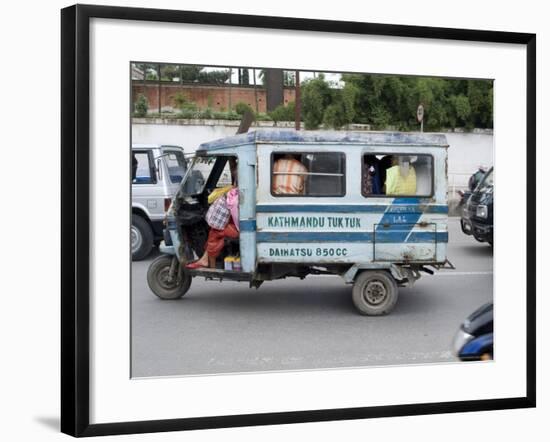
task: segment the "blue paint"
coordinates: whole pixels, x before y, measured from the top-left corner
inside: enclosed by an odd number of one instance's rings
[[[376,231],[375,233],[371,232],[258,232],[256,236],[257,242],[279,243],[294,242],[302,243],[313,242],[371,242],[375,239],[377,243],[448,243],[448,232],[414,232],[405,231],[405,235],[400,231],[394,231],[380,232]]]
[[[367,203],[359,205],[355,204],[346,205],[326,204],[258,204],[256,207],[256,213],[278,213],[289,212],[294,213],[298,212],[341,213],[390,213],[394,214],[419,213],[435,213],[444,214],[448,213],[448,206],[440,204],[427,204],[425,205],[416,203],[410,204],[404,203],[394,204],[390,205],[384,204],[371,204]],[[419,198],[411,198],[415,201]]]
[[[493,346],[493,333],[487,333],[489,334],[482,335],[476,338],[469,342],[464,346],[460,352],[460,357],[466,357],[479,356]]]
[[[305,144],[309,143],[316,144],[324,143],[331,144],[356,144],[381,146],[388,145],[424,146],[449,147],[444,135],[440,134],[406,133],[393,132],[375,133],[336,131],[297,131],[290,129],[281,130],[258,130],[201,144],[198,151],[209,151],[248,144],[267,143],[298,143]]]
[[[413,228],[418,222],[423,212],[410,213],[406,215],[400,215],[396,217],[392,212],[385,212],[380,221],[376,226],[376,238],[377,242],[384,242],[379,240],[379,233],[382,234],[390,229],[395,240],[391,242],[404,242]],[[407,203],[418,204],[419,200],[418,198],[395,198],[392,205],[406,204]],[[401,217],[406,218],[403,224],[395,223],[397,217],[398,221]]]
[[[239,220],[239,230],[242,232],[255,232],[256,230],[256,220]]]

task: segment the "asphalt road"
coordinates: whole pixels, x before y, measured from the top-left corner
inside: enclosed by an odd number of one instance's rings
[[[249,288],[247,283],[207,281],[195,277],[188,293],[178,301],[161,301],[149,290],[146,280],[147,268],[153,258],[132,264],[132,377],[227,373],[276,370],[294,370],[384,365],[433,363],[455,361],[451,351],[452,338],[462,320],[480,305],[492,300],[493,274],[492,248],[462,234],[457,218],[450,218],[448,257],[457,269],[440,271],[433,276],[425,275],[411,288],[400,288],[398,304],[389,316],[367,317],[358,314],[351,300],[351,287],[338,277],[326,276],[311,276],[303,280],[294,278],[264,283],[259,290]]]

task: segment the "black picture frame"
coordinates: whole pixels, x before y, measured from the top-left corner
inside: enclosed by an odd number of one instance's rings
[[[90,436],[277,424],[475,411],[535,407],[536,401],[536,324],[535,320],[536,298],[536,209],[536,34],[352,22],[200,12],[87,5],[76,5],[61,10],[61,431],[73,436]],[[89,342],[90,334],[90,232],[89,109],[90,21],[93,17],[114,19],[293,30],[300,30],[369,35],[518,44],[526,46],[527,110],[526,142],[527,146],[527,235],[526,290],[527,296],[526,393],[524,397],[352,408],[331,409],[159,420],[90,424],[90,346]]]

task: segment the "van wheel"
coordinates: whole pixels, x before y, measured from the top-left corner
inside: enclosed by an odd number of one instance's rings
[[[394,278],[387,271],[362,271],[354,281],[352,293],[353,302],[360,313],[364,315],[375,316],[387,314],[394,308],[398,298],[398,287]]]
[[[156,296],[164,300],[171,300],[180,298],[187,293],[192,282],[192,278],[182,267],[176,257],[168,255],[161,255],[154,260],[149,267],[147,274],[147,281],[150,288]],[[172,269],[173,276],[170,275]],[[171,269],[172,265],[175,268]]]
[[[153,245],[154,237],[152,229],[149,223],[142,217],[132,213],[131,239],[132,260],[136,261],[144,259],[151,251]]]

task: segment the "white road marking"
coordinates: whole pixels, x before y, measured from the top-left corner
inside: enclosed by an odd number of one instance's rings
[[[480,275],[492,275],[494,271],[469,271],[461,272],[449,271],[445,271],[443,272],[437,272],[433,275],[436,276],[461,276]]]
[[[423,276],[472,276],[491,275],[494,273],[492,270],[484,271],[458,271],[446,270],[444,271],[435,271],[434,275],[423,274]],[[318,277],[321,278],[332,277],[330,278],[338,277],[338,275],[333,275],[323,274],[321,275],[308,275],[308,278],[314,278]]]

